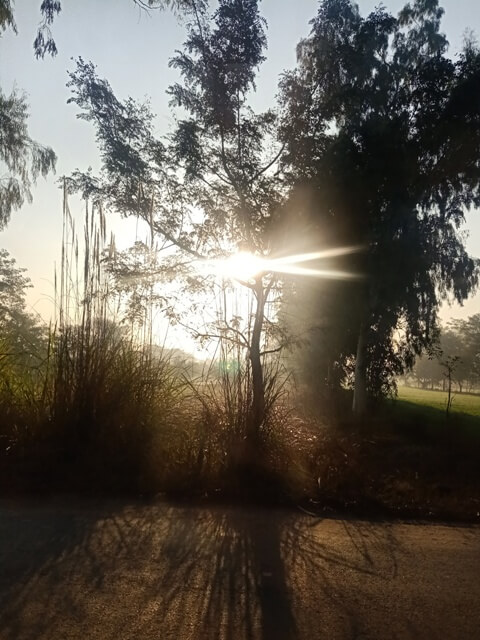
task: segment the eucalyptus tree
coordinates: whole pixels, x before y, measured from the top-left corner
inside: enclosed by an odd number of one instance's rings
[[[466,209],[480,204],[480,53],[473,41],[468,42],[455,62],[447,57],[448,42],[440,30],[443,11],[436,0],[415,0],[394,17],[381,6],[364,18],[351,0],[322,0],[309,37],[298,45],[298,69],[285,75],[282,88],[284,112],[282,135],[287,147],[285,157],[293,188],[308,188],[315,194],[309,211],[311,224],[324,230],[342,244],[362,244],[366,251],[356,266],[366,277],[344,309],[356,327],[356,351],[343,357],[355,358],[354,411],[364,413],[368,395],[387,389],[394,375],[413,364],[414,355],[427,346],[435,333],[440,302],[449,295],[463,301],[478,282],[478,263],[467,254],[460,231]]]
[[[129,99],[123,102],[116,98],[108,82],[98,77],[93,65],[80,59],[74,72],[70,74],[71,100],[83,110],[79,116],[94,123],[103,161],[103,171],[100,177],[77,173],[71,179],[71,188],[80,189],[86,197],[100,200],[124,215],[141,215],[156,235],[171,243],[192,260],[217,259],[241,251],[260,256],[268,255],[271,226],[281,201],[276,165],[280,151],[276,146],[276,116],[271,110],[257,115],[249,105],[249,94],[255,86],[256,71],[263,61],[266,43],[265,24],[259,12],[257,0],[221,0],[213,13],[208,12],[208,3],[201,0],[189,0],[184,7],[187,18],[187,38],[182,51],[177,51],[169,64],[179,71],[179,81],[169,89],[171,104],[179,113],[174,130],[167,140],[160,140],[153,134],[153,117],[148,106]],[[255,304],[252,332],[244,332],[226,319],[220,328],[222,336],[246,349],[251,371],[252,386],[247,428],[251,443],[258,441],[265,413],[265,395],[262,359],[264,354],[265,304],[275,281],[274,275],[262,272],[238,277],[253,292]],[[199,279],[193,277],[194,284],[198,287]]]

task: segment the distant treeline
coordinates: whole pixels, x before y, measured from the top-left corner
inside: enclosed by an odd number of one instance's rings
[[[452,320],[441,333],[437,343],[429,352],[418,359],[411,374],[407,377],[407,381],[422,388],[439,389],[445,390],[447,383],[447,362],[453,364],[452,381],[457,387],[459,392],[474,392],[480,390],[480,314],[476,314],[465,320]]]

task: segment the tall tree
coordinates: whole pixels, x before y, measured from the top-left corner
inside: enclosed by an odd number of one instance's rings
[[[181,109],[182,116],[168,142],[161,142],[153,136],[152,116],[147,108],[132,101],[119,102],[107,82],[98,78],[93,66],[80,60],[70,82],[73,92],[71,100],[84,110],[80,116],[94,123],[103,159],[103,175],[101,180],[79,174],[73,176],[72,185],[88,196],[102,198],[112,207],[126,215],[139,213],[157,234],[175,244],[178,249],[194,259],[217,258],[240,250],[263,256],[269,252],[270,226],[281,200],[274,169],[279,153],[275,150],[276,120],[274,112],[255,114],[248,104],[249,93],[254,86],[256,71],[262,62],[266,39],[256,0],[221,0],[213,14],[208,13],[206,1],[192,0],[188,3],[188,34],[183,51],[177,52],[170,64],[180,71],[181,80],[169,89],[172,106]],[[252,401],[249,409],[248,432],[252,441],[257,441],[263,423],[265,408],[263,368],[265,305],[275,280],[271,274],[260,273],[245,277],[244,283],[253,293],[255,301],[254,320],[251,334],[246,335],[227,320],[220,329],[223,335],[247,348],[252,380]]]
[[[356,266],[367,276],[363,285],[359,285],[349,314],[357,329],[354,405],[356,413],[364,413],[368,395],[387,388],[394,375],[413,363],[414,355],[428,345],[436,329],[439,304],[448,294],[463,301],[478,282],[478,263],[467,254],[459,231],[467,208],[480,205],[480,103],[477,96],[480,85],[480,53],[470,41],[455,63],[446,56],[448,42],[439,29],[443,12],[436,0],[418,0],[405,6],[396,19],[381,7],[363,19],[352,0],[323,0],[313,21],[311,35],[298,46],[298,69],[283,78],[282,98],[285,111],[283,130],[292,185],[298,189],[307,186],[316,192],[315,206],[310,212],[312,222],[344,244],[362,244],[365,248],[364,259]]]

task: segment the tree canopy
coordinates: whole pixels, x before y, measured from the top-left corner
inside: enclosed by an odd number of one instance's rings
[[[298,69],[285,75],[282,85],[283,118],[282,137],[287,146],[286,164],[293,189],[309,189],[314,195],[308,213],[311,224],[342,244],[362,244],[365,248],[364,258],[357,266],[366,276],[364,285],[357,288],[356,304],[345,307],[357,329],[356,368],[355,385],[357,408],[364,411],[367,392],[374,393],[388,385],[433,338],[440,301],[450,294],[461,302],[478,283],[478,263],[467,254],[460,231],[466,209],[480,204],[480,104],[478,99],[480,78],[480,53],[474,44],[468,41],[456,62],[447,57],[447,40],[440,30],[443,11],[436,0],[419,0],[407,5],[396,18],[380,7],[364,18],[360,15],[357,5],[349,0],[323,0],[312,24],[311,35],[298,45]]]

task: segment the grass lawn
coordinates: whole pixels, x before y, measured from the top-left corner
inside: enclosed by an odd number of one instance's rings
[[[418,389],[403,386],[398,388],[398,396],[390,405],[390,414],[392,421],[400,430],[413,435],[427,435],[435,442],[442,433],[462,438],[480,445],[480,395],[468,394],[454,394],[451,410],[448,419],[446,413],[447,392]]]
[[[398,401],[406,402],[439,410],[445,411],[447,403],[447,392],[426,390],[408,387],[398,387]],[[451,409],[451,413],[461,413],[480,418],[480,395],[453,393],[453,399]]]

